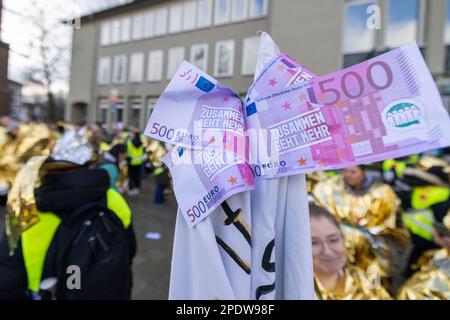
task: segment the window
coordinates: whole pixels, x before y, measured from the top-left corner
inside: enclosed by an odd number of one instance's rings
[[[132,40],[139,40],[143,38],[143,16],[142,14],[138,14],[133,16],[133,25],[132,36]]]
[[[100,44],[103,46],[109,45],[110,43],[110,24],[109,22],[105,22],[101,24],[100,37]]]
[[[421,42],[421,35],[419,38],[419,17],[421,2],[420,0],[389,0],[387,4],[387,24],[385,30],[385,43],[387,47],[392,48],[397,47],[409,42],[416,41]]]
[[[231,19],[234,22],[236,22],[244,20],[247,18],[248,8],[248,0],[232,0]]]
[[[207,72],[208,50],[208,44],[204,43],[206,44],[199,44],[191,46],[190,58],[190,62],[195,66],[201,70],[205,72]]]
[[[156,104],[157,99],[153,98],[148,98],[147,101],[147,122],[150,117],[153,111]]]
[[[260,37],[249,37],[244,39],[243,43],[242,60],[242,75],[253,75],[255,71],[256,66],[257,52],[259,44]]]
[[[120,41],[123,42],[127,42],[130,40],[130,36],[131,20],[129,17],[126,17],[121,19],[121,34]]]
[[[444,43],[446,44],[450,44],[450,0],[447,0],[447,9],[445,25],[444,36]]]
[[[116,19],[117,20],[112,21],[111,26],[111,44],[115,44],[119,43],[120,39],[120,20]]]
[[[113,114],[112,112],[113,123],[116,124],[119,122],[123,123],[123,102],[119,102],[117,103],[112,105],[112,106]]]
[[[134,100],[133,102],[132,100],[130,125],[135,128],[140,128],[140,117],[142,108],[142,104],[140,100]]]
[[[110,57],[102,57],[99,59],[98,70],[98,84],[103,85],[109,84],[110,83],[111,71],[111,61]]]
[[[214,24],[217,25],[225,24],[229,22],[230,16],[230,0],[215,0],[215,11]]]
[[[147,80],[150,81],[160,81],[162,80],[163,60],[163,52],[162,50],[158,50],[156,51],[150,51],[148,55],[148,61]]]
[[[226,41],[221,41],[216,43],[215,54],[215,63],[214,70],[215,76],[233,76],[234,50],[234,40],[228,40]]]
[[[184,48],[182,47],[177,47],[169,49],[168,56],[168,61],[167,78],[170,79],[176,72],[182,62],[184,58]]]
[[[182,6],[178,4],[174,5],[173,4],[170,8],[169,33],[176,33],[181,31],[182,21]]]
[[[196,14],[196,2],[194,1],[189,1],[184,4],[183,17],[183,30],[185,31],[189,31],[194,29],[195,28]]]
[[[103,124],[107,123],[107,117],[109,106],[109,102],[107,99],[103,99],[99,101],[98,113],[98,117],[97,120]]]
[[[143,78],[144,57],[144,53],[140,52],[136,53],[131,54],[130,59],[130,66],[129,81],[132,82],[142,82]]]
[[[114,57],[113,64],[113,69],[112,82],[118,84],[124,83],[126,82],[127,62],[127,56],[125,55],[118,55]]]
[[[167,8],[160,8],[162,9],[158,9],[155,13],[156,17],[155,22],[155,31],[154,29],[155,36],[158,36],[165,35],[167,31],[167,20],[168,12]]]
[[[257,18],[262,17],[267,15],[267,7],[268,5],[267,0],[250,0],[250,15],[249,13],[250,18]]]
[[[346,5],[345,10],[344,32],[343,39],[343,54],[349,54],[367,52],[373,50],[375,45],[375,30],[369,30],[367,27],[367,22],[368,16],[366,11],[368,6],[373,5],[373,1],[368,2],[359,3],[351,3]]]
[[[209,27],[211,24],[212,10],[212,0],[199,0],[197,4],[197,26],[198,28],[202,28]]]
[[[154,36],[154,26],[155,22],[154,13],[153,11],[148,11],[150,12],[145,13],[144,18],[144,36],[145,38],[149,38]]]

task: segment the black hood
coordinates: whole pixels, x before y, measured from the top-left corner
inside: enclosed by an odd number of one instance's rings
[[[65,214],[73,211],[83,205],[90,202],[98,202],[106,205],[106,192],[109,187],[109,178],[107,172],[102,169],[77,169],[58,173],[48,174],[41,178],[41,186],[35,190],[35,196],[37,209],[42,212],[52,212],[56,214]]]
[[[139,136],[135,136],[132,140],[133,145],[137,148],[139,148],[142,144],[142,142]]]

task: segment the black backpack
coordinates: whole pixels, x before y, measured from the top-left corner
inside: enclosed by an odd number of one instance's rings
[[[117,215],[105,206],[98,203],[91,203],[83,206],[68,215],[62,216],[62,221],[53,239],[47,255],[42,279],[53,277],[57,278],[57,282],[53,297],[58,300],[91,299],[129,299],[131,294],[131,261],[134,254],[133,249],[135,245],[134,233],[131,226],[126,230]],[[79,270],[79,283],[75,275]],[[77,283],[81,284],[81,288],[74,287]]]

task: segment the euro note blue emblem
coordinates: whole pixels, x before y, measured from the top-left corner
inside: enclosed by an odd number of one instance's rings
[[[195,86],[201,90],[205,92],[209,92],[213,89],[215,85],[213,83],[202,76],[201,76],[197,82]]]

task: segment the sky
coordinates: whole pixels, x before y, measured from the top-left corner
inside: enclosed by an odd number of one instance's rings
[[[131,0],[3,0],[3,8],[1,31],[1,39],[10,45],[9,64],[8,77],[13,80],[24,83],[23,73],[27,69],[38,63],[39,59],[35,49],[31,48],[30,44],[36,36],[36,30],[33,25],[29,16],[33,14],[33,1],[38,6],[44,8],[47,17],[46,22],[52,25],[58,25],[58,29],[54,31],[60,45],[69,47],[66,56],[64,56],[60,64],[61,78],[55,82],[53,89],[58,94],[66,95],[68,91],[69,74],[70,66],[70,52],[72,37],[72,29],[57,22],[75,16],[81,16],[93,12],[125,3]],[[26,85],[22,92],[24,96],[38,95],[43,93],[42,89],[34,85]]]

